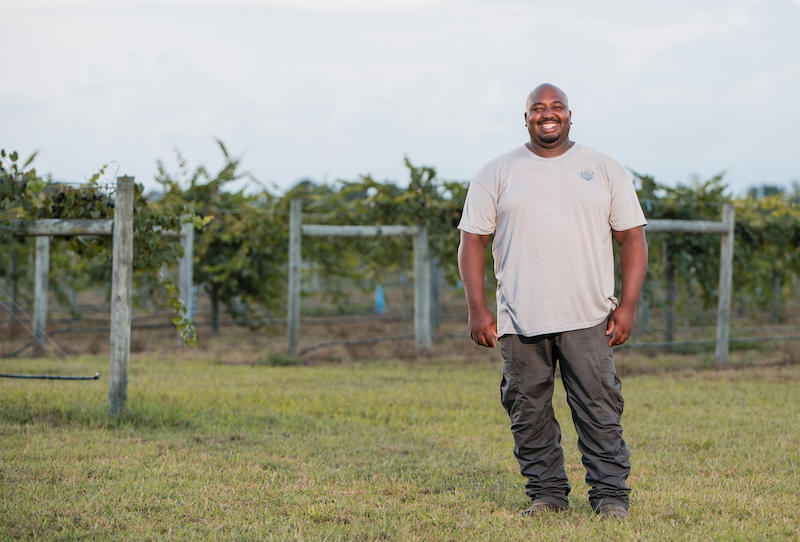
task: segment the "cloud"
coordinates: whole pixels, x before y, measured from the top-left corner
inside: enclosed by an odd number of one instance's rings
[[[286,186],[301,177],[353,178],[361,172],[404,181],[403,154],[408,153],[414,162],[435,165],[445,178],[469,178],[482,162],[525,140],[521,119],[524,95],[542,80],[560,84],[570,95],[576,139],[669,182],[696,172],[705,177],[728,167],[735,175],[795,178],[796,174],[788,146],[778,153],[764,147],[757,137],[745,144],[735,118],[759,92],[780,104],[782,122],[774,125],[775,145],[790,145],[800,114],[791,90],[800,86],[800,63],[785,51],[798,50],[797,5],[788,2],[708,1],[700,4],[687,0],[661,4],[619,2],[546,4],[444,0],[401,8],[362,9],[355,3],[335,3],[333,12],[309,2],[303,12],[270,4],[220,3],[96,3],[66,7],[60,2],[45,10],[20,7],[6,19],[0,46],[14,57],[13,77],[0,78],[0,140],[21,150],[41,148],[40,169],[76,180],[113,158],[138,178],[151,176],[156,158],[169,158],[174,147],[180,148],[192,164],[207,163],[212,169],[219,158],[212,138],[221,137],[233,152],[245,152],[244,165],[259,177]]]
[[[146,6],[214,6],[231,7],[250,6],[286,9],[298,11],[325,12],[350,11],[404,11],[423,8],[429,8],[447,4],[448,0],[165,0],[139,0],[133,1],[105,0],[15,0],[8,2],[8,8],[17,11],[28,11],[42,8],[72,6],[70,7],[89,6],[97,7],[133,5]]]

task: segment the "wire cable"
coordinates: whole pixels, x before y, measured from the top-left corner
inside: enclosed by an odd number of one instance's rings
[[[100,376],[99,372],[92,376],[71,376],[49,375],[38,375],[16,374],[0,374],[0,377],[7,378],[30,379],[38,379],[61,380],[98,380]]]
[[[17,350],[10,353],[4,355],[0,357],[0,359],[8,359],[12,358],[21,353],[28,348],[33,345],[35,341],[31,341],[23,346]]]
[[[4,298],[9,299],[11,304],[16,310],[13,310],[0,298],[0,305],[8,311],[23,327],[33,337],[37,336],[34,330],[41,331],[42,337],[42,345],[52,356],[62,362],[72,376],[71,380],[80,380],[87,379],[86,377],[81,377],[74,372],[84,373],[84,372],[43,329],[39,328],[36,324],[18,304],[0,287],[0,293]],[[17,311],[24,315],[27,320],[32,324],[33,330],[18,316]],[[48,344],[48,341],[53,344],[63,357],[59,357]],[[68,360],[72,367],[67,362]],[[93,377],[88,379],[94,379]]]

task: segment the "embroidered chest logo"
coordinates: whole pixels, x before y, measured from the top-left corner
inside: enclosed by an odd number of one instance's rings
[[[594,172],[592,170],[588,169],[584,169],[580,174],[580,176],[584,179],[588,181],[594,178],[595,176]]]

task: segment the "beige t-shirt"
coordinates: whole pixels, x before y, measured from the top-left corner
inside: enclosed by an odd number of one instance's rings
[[[470,184],[459,228],[468,233],[494,236],[492,247],[497,281],[498,331],[500,335],[509,334],[532,336],[593,327],[603,321],[617,304],[614,294],[614,271],[611,230],[622,231],[647,224],[630,174],[612,158],[576,143],[563,155],[553,158],[540,158],[523,145],[489,162],[478,171]]]

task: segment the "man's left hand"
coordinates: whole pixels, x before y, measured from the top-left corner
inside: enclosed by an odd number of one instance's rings
[[[609,317],[606,335],[614,335],[607,345],[614,346],[623,344],[629,337],[634,325],[635,313],[635,309],[630,310],[621,305],[614,310]]]

